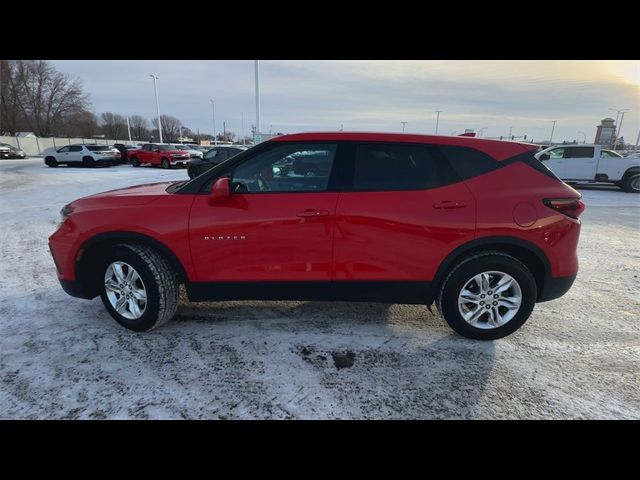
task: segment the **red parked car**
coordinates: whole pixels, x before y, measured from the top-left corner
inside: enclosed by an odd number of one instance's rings
[[[176,149],[174,146],[165,144],[155,144],[149,143],[143,145],[142,148],[128,151],[127,155],[133,167],[138,167],[142,164],[149,164],[153,166],[160,166],[164,169],[168,169],[172,166],[176,166],[185,167],[190,158],[189,153],[185,151]]]
[[[177,310],[179,284],[184,284],[190,301],[237,299],[274,299],[368,301],[435,305],[456,332],[474,339],[496,339],[512,333],[528,320],[535,303],[559,298],[571,287],[578,270],[577,247],[580,229],[581,195],[556,177],[533,156],[536,147],[526,144],[461,137],[341,132],[282,135],[247,150],[190,181],[136,186],[81,198],[64,207],[61,227],[48,239],[61,283],[67,294],[88,299],[100,295],[107,309],[118,323],[135,331],[145,331],[167,322]],[[315,174],[299,174],[287,166],[291,158],[306,157],[325,160]]]

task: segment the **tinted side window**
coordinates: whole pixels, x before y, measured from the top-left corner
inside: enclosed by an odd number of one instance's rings
[[[456,182],[455,174],[445,160],[429,145],[377,144],[358,144],[355,161],[353,183],[353,189],[357,191],[386,190],[418,190],[432,188]]]
[[[82,147],[80,146],[71,146],[70,149],[70,151],[75,152],[82,151]]]
[[[592,158],[594,155],[594,147],[565,147],[565,153],[564,158]]]
[[[68,146],[64,147],[63,147],[58,150],[58,152],[62,153],[64,152],[68,152],[70,151],[70,147]]]
[[[236,166],[231,174],[231,186],[234,193],[302,192],[313,191],[326,191],[328,187],[334,159],[337,148],[337,144],[304,144],[291,143],[276,146],[258,154]]]
[[[461,179],[468,179],[498,169],[500,166],[497,161],[480,151],[468,147],[450,146],[443,145],[436,147],[445,157],[449,162],[454,170]]]

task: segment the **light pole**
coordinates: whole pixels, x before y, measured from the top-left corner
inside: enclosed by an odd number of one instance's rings
[[[128,132],[129,142],[131,142],[131,135],[130,126],[129,117],[126,117],[127,123],[127,128]]]
[[[625,114],[621,112],[623,112],[629,111],[629,109],[620,109],[610,108],[607,110],[616,111],[617,113],[615,124],[616,137],[615,144],[618,144],[617,143],[617,139],[621,130],[618,128],[619,124],[619,118],[621,113],[624,115]],[[614,146],[614,151],[615,149],[615,145]],[[621,119],[620,122],[621,124]]]
[[[154,88],[156,101],[157,117],[157,121],[159,133],[159,138],[161,145],[163,142],[160,114],[159,103],[158,95],[157,86],[156,82],[159,77],[154,74],[151,74],[150,77],[152,77],[154,82]]]
[[[580,131],[576,132],[583,135],[583,144],[587,143],[586,142],[586,134],[584,132]]]
[[[512,135],[512,131],[513,127],[512,126],[508,127],[510,128],[509,133],[508,139],[511,139]]]
[[[210,101],[212,105],[212,115],[213,129],[213,133],[214,145],[217,145],[217,139],[215,129],[216,131],[215,124],[215,104],[213,99],[210,99]]]
[[[550,144],[552,143],[554,131],[557,120],[553,120],[552,122],[553,124],[550,139]]]
[[[439,119],[440,113],[444,111],[438,110],[434,112],[438,113],[437,114],[436,126],[435,133],[436,134],[438,133]]]
[[[258,135],[261,133],[260,114],[260,103],[259,80],[259,67],[258,60],[254,60],[255,84],[255,91],[256,113],[256,131]]]
[[[405,127],[408,122],[404,121],[401,121],[403,122],[399,122],[403,125],[403,134],[405,131]]]
[[[625,113],[630,110],[628,109],[622,109],[620,113],[620,125],[618,129],[617,130],[616,138],[614,143],[613,150],[615,150],[619,139],[621,135],[621,129]]]
[[[243,112],[241,112],[241,128],[242,140],[242,144],[245,145],[244,125],[244,121]]]

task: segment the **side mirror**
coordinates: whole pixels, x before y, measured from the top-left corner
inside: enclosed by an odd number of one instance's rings
[[[216,180],[211,189],[212,199],[220,199],[229,197],[231,193],[230,188],[230,181],[229,177],[223,177]]]

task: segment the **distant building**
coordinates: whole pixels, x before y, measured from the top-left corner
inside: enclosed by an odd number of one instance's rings
[[[594,143],[600,145],[608,145],[612,143],[615,139],[616,131],[615,120],[612,118],[606,118],[601,120],[601,124],[597,126],[597,131]]]

